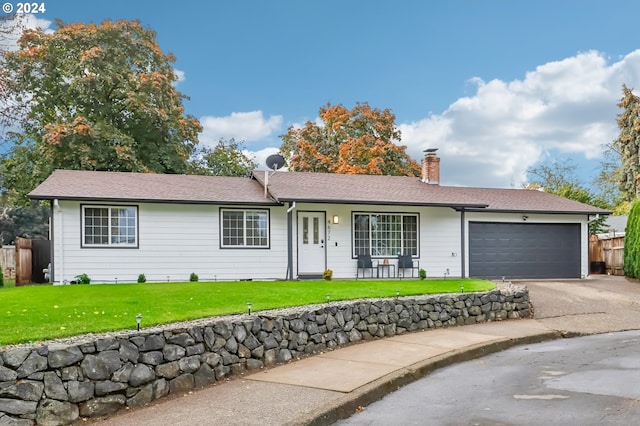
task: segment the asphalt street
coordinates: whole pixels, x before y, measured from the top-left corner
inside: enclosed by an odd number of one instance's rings
[[[338,426],[387,425],[523,425],[627,425],[640,424],[640,370],[640,331],[629,331],[554,341],[518,347],[442,369],[389,395],[346,420],[336,422]]]

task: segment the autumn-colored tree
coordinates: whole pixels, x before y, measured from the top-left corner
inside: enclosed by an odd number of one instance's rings
[[[620,155],[621,160],[620,185],[620,189],[624,198],[628,201],[636,199],[640,193],[640,97],[634,94],[632,90],[623,85],[623,97],[618,105],[623,111],[618,117],[617,123],[620,130],[620,134],[617,139],[613,141],[613,147]]]
[[[232,138],[228,140],[220,139],[215,147],[211,148],[207,147],[203,147],[197,154],[192,162],[192,168],[191,173],[195,174],[219,176],[232,176],[245,177],[250,175],[257,166],[254,160],[247,155],[243,150],[243,143]]]
[[[26,141],[11,151],[0,165],[0,172],[5,182],[0,183],[6,190],[7,172],[27,168],[33,172],[32,183],[38,184],[56,168],[167,173],[186,173],[202,127],[196,118],[184,114],[183,96],[174,86],[177,77],[172,65],[176,58],[162,52],[156,41],[156,34],[136,21],[106,21],[98,24],[66,24],[57,20],[55,33],[47,34],[40,30],[25,30],[19,41],[19,50],[4,55],[7,94],[17,102],[16,108],[26,107],[26,113],[20,118],[21,140]],[[17,194],[24,198],[24,190],[32,190],[31,182]],[[33,161],[32,165],[17,164],[26,160]]]
[[[367,103],[357,103],[355,107],[349,110],[340,104],[333,106],[329,104],[320,108],[319,116],[323,124],[308,121],[303,128],[290,127],[286,134],[280,136],[283,141],[280,149],[288,164],[290,170],[350,174],[364,174],[420,176],[420,166],[406,154],[406,146],[397,145],[401,138],[400,132],[395,125],[395,115],[388,109],[383,110],[371,108]]]

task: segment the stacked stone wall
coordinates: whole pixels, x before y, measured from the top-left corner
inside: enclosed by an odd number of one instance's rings
[[[134,408],[171,394],[180,394],[253,371],[287,362],[344,345],[416,331],[502,320],[531,317],[532,311],[526,287],[480,293],[342,302],[196,321],[143,330],[80,338],[37,345],[25,345],[0,348],[0,425],[66,425],[81,419],[106,416],[126,407]]]

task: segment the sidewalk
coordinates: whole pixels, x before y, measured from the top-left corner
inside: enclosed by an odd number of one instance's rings
[[[147,407],[116,416],[101,422],[102,425],[117,426],[123,425],[154,426],[160,424],[183,425],[283,425],[328,424],[353,413],[361,406],[365,406],[403,385],[412,382],[438,368],[509,348],[518,344],[535,343],[559,337],[557,332],[549,329],[536,320],[512,320],[406,334],[342,348],[232,380],[226,383],[195,391],[184,396],[157,402]]]
[[[195,425],[326,425],[349,416],[363,407],[404,385],[418,379],[439,368],[503,350],[516,345],[536,343],[569,335],[591,334],[640,328],[640,286],[613,277],[596,280],[582,280],[561,282],[526,283],[536,312],[534,319],[504,321],[411,333],[341,348],[291,363],[251,374],[181,396],[157,401],[147,406],[96,423],[106,426]]]

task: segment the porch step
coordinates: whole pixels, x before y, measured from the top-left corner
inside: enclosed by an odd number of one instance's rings
[[[299,280],[316,280],[321,279],[323,278],[322,274],[299,274],[298,277]]]

